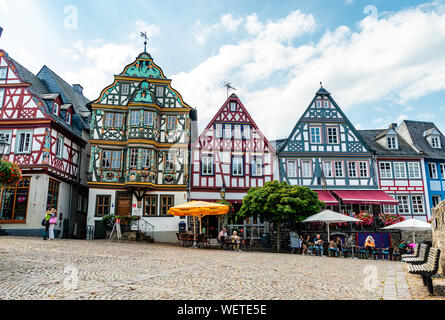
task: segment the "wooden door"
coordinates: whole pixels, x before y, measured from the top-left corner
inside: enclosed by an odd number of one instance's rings
[[[118,193],[117,196],[117,204],[116,202],[117,215],[121,216],[122,217],[131,216],[132,202],[131,194],[127,193]]]

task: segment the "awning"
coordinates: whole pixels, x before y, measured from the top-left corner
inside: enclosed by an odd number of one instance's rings
[[[348,204],[367,204],[388,205],[399,205],[398,201],[381,190],[337,190],[333,192],[341,199],[343,203]]]
[[[335,198],[329,191],[325,191],[315,190],[315,192],[317,192],[319,196],[319,200],[325,203],[330,206],[338,206],[339,204],[339,203]]]

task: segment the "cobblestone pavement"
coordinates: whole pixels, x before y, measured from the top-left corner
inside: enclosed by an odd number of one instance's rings
[[[404,263],[396,262],[332,258],[258,252],[236,252],[217,250],[184,248],[172,245],[121,242],[120,244],[103,241],[87,241],[65,240],[44,241],[36,238],[0,237],[0,299],[207,299],[266,299],[410,299],[411,295],[403,271]]]

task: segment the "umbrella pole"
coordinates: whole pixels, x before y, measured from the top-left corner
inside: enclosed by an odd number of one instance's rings
[[[327,227],[328,239],[328,244],[330,241],[330,225],[331,224],[327,223]]]
[[[202,216],[199,216],[199,236],[202,232]]]
[[[413,243],[415,243],[415,232],[414,228],[412,232],[413,238]]]
[[[196,248],[196,227],[195,216],[193,216],[194,233],[194,248]]]

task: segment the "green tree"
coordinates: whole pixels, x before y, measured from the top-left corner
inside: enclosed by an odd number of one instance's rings
[[[242,219],[259,216],[264,221],[272,222],[277,231],[277,252],[280,252],[280,234],[281,224],[286,221],[300,222],[309,216],[318,213],[321,209],[325,208],[325,204],[319,200],[317,193],[306,187],[296,186],[291,186],[285,182],[272,181],[267,183],[262,187],[256,187],[249,190],[248,194],[244,197],[242,206],[237,215]]]

